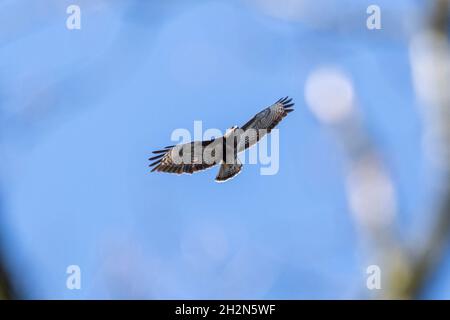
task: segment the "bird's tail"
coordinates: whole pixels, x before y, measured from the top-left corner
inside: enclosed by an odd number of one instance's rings
[[[237,159],[236,158],[236,163],[232,164],[229,164],[222,162],[218,173],[215,179],[216,182],[221,183],[226,181],[232,178],[237,175],[241,171],[242,167],[242,163]]]

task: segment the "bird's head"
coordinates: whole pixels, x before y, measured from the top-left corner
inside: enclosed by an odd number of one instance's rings
[[[225,137],[228,137],[232,135],[238,128],[239,127],[235,125],[235,126],[232,127],[228,129],[227,130],[225,134]]]

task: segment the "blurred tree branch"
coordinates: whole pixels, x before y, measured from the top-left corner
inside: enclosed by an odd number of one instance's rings
[[[11,285],[10,281],[10,277],[6,270],[6,269],[3,263],[4,259],[0,258],[0,300],[10,299],[14,299],[16,298]]]
[[[16,299],[17,297],[11,281],[11,277],[8,271],[7,267],[5,263],[5,258],[3,244],[3,239],[0,233],[0,300],[5,300]],[[2,211],[1,200],[0,202],[0,221],[2,217]]]
[[[324,71],[317,72],[308,79],[306,96],[312,111],[322,123],[328,126],[337,137],[346,155],[347,193],[349,208],[355,220],[358,230],[369,255],[370,265],[374,262],[381,267],[382,290],[373,292],[377,298],[400,299],[420,298],[444,255],[450,234],[450,92],[447,87],[450,82],[450,45],[448,37],[450,0],[437,0],[431,3],[433,9],[424,29],[412,34],[410,46],[411,65],[415,90],[423,105],[424,141],[428,152],[441,180],[437,204],[424,213],[432,220],[431,227],[426,229],[421,239],[426,239],[417,243],[402,241],[395,219],[398,210],[395,187],[391,177],[384,164],[382,156],[363,122],[358,106],[358,99],[353,98],[353,86],[346,74],[329,68]],[[327,92],[341,92],[338,96],[333,96],[333,101],[327,100]]]
[[[450,235],[450,115],[450,95],[446,87],[450,82],[448,66],[450,66],[450,45],[448,39],[448,32],[450,25],[450,0],[436,0],[429,22],[429,33],[431,37],[431,46],[432,54],[428,58],[431,66],[430,75],[434,80],[432,85],[437,88],[433,93],[438,97],[430,97],[434,104],[426,107],[425,113],[431,113],[425,121],[428,127],[424,130],[434,131],[435,139],[439,144],[442,165],[440,169],[443,180],[443,188],[440,196],[442,200],[437,207],[437,213],[421,251],[417,254],[405,258],[410,260],[406,277],[400,277],[401,281],[395,281],[400,271],[394,267],[390,270],[390,283],[394,284],[388,297],[401,298],[419,298],[440,261],[443,259]]]

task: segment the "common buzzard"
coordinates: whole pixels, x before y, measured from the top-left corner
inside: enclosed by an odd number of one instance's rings
[[[288,96],[279,100],[272,105],[266,108],[257,114],[240,128],[235,126],[229,129],[223,137],[204,141],[197,141],[165,147],[163,150],[153,151],[156,156],[150,157],[150,161],[157,160],[150,164],[152,171],[180,174],[185,173],[191,174],[195,172],[208,169],[220,163],[220,168],[215,180],[218,182],[223,182],[228,180],[241,172],[242,165],[238,159],[237,154],[252,146],[268,133],[289,113],[293,111],[294,102]]]

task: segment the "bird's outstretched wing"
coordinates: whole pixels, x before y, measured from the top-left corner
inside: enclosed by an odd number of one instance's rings
[[[270,106],[266,108],[257,114],[240,128],[245,132],[245,140],[241,141],[245,144],[245,148],[248,148],[260,140],[263,136],[271,131],[287,114],[293,111],[294,104],[291,98],[287,97],[280,99]]]
[[[151,172],[155,171],[180,174],[185,173],[191,174],[195,172],[207,169],[216,165],[219,161],[219,159],[216,160],[215,157],[219,158],[221,155],[215,154],[214,145],[221,142],[217,139],[213,139],[208,141],[195,141],[188,143],[165,147],[164,149],[152,152],[157,155],[148,159],[154,162],[149,165],[152,169]],[[205,152],[205,148],[210,148],[211,152]],[[206,154],[210,155],[207,158]]]

